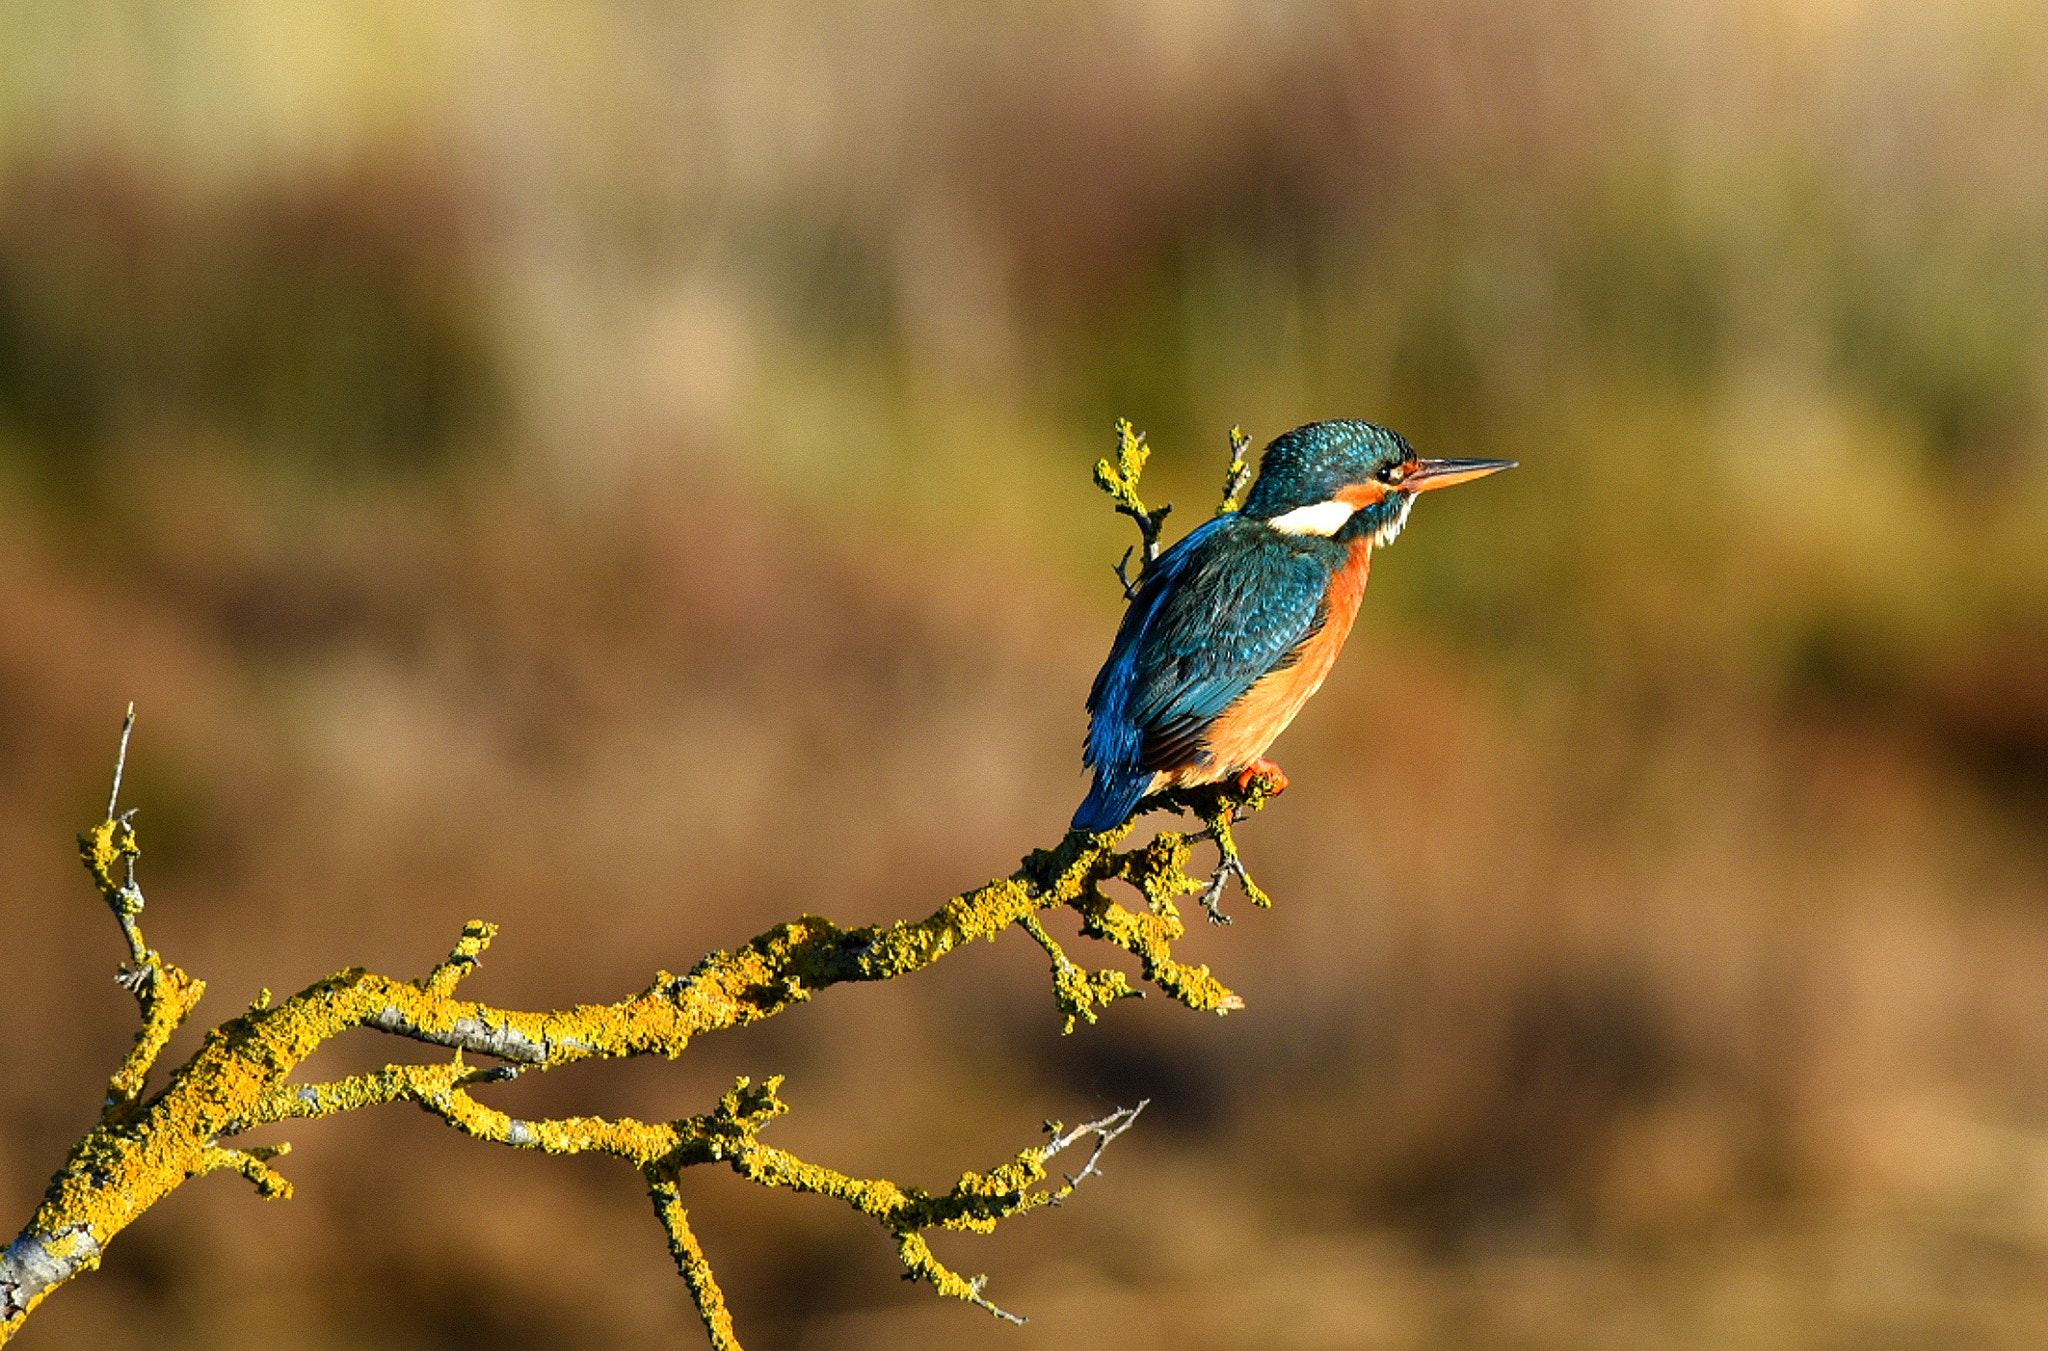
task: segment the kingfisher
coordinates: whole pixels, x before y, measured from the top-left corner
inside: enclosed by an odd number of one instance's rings
[[[1262,453],[1257,480],[1239,511],[1222,514],[1191,532],[1146,567],[1086,702],[1090,720],[1083,762],[1094,771],[1093,787],[1074,815],[1072,830],[1097,833],[1123,824],[1149,793],[1236,779],[1242,787],[1259,775],[1284,788],[1287,779],[1263,754],[1326,678],[1353,625],[1368,579],[1372,549],[1398,537],[1419,494],[1477,479],[1516,465],[1512,460],[1420,458],[1400,434],[1366,421],[1334,420],[1308,424],[1277,437]]]

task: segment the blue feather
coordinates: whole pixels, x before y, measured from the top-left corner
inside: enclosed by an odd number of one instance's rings
[[[1134,812],[1158,772],[1207,763],[1202,738],[1208,727],[1262,676],[1289,660],[1295,648],[1320,625],[1324,595],[1347,550],[1318,537],[1281,535],[1257,519],[1235,513],[1206,522],[1153,562],[1129,606],[1087,702],[1091,720],[1083,761],[1096,772],[1094,786],[1074,817],[1073,829],[1091,831],[1113,828]]]
[[[1070,829],[1091,833],[1112,829],[1127,820],[1136,809],[1152,779],[1152,774],[1112,773],[1098,768],[1093,786],[1074,816]]]

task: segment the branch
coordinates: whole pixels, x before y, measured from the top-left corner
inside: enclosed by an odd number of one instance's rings
[[[234,1147],[221,1143],[256,1126],[317,1119],[393,1102],[411,1102],[469,1136],[507,1146],[560,1154],[600,1152],[634,1164],[642,1173],[676,1262],[716,1348],[738,1348],[729,1311],[681,1203],[677,1179],[682,1168],[721,1161],[757,1184],[829,1196],[874,1219],[895,1239],[908,1276],[1004,1318],[1013,1317],[983,1295],[984,1277],[964,1278],[936,1259],[922,1236],[933,1228],[989,1232],[1000,1221],[1062,1200],[1097,1170],[1101,1150],[1132,1123],[1143,1104],[1052,1137],[985,1174],[966,1173],[943,1195],[840,1173],[760,1142],[759,1130],[784,1111],[777,1078],[757,1087],[742,1078],[711,1113],[661,1124],[599,1117],[518,1120],[475,1098],[476,1087],[590,1058],[680,1054],[697,1035],[758,1022],[837,984],[895,979],[928,966],[967,943],[1020,926],[1054,958],[1054,997],[1069,1030],[1098,1006],[1138,994],[1123,971],[1085,972],[1069,960],[1038,919],[1039,911],[1068,907],[1081,917],[1083,934],[1136,956],[1145,979],[1192,1009],[1225,1013],[1244,1004],[1207,970],[1176,962],[1170,946],[1186,932],[1173,902],[1206,886],[1185,871],[1194,842],[1214,836],[1216,822],[1264,805],[1263,784],[1240,794],[1217,786],[1162,796],[1151,805],[1193,811],[1211,824],[1205,833],[1162,832],[1138,849],[1118,849],[1131,824],[1096,834],[1071,833],[1052,849],[1032,852],[1012,874],[954,898],[922,921],[847,929],[813,915],[776,926],[734,951],[710,953],[683,977],[659,971],[647,988],[616,1002],[537,1012],[504,1009],[458,997],[497,932],[481,920],[468,923],[447,958],[414,982],[350,968],[274,1004],[266,990],[245,1013],[218,1026],[152,1097],[144,1085],[171,1033],[189,1016],[205,987],[148,947],[139,922],[144,900],[133,870],[141,848],[115,793],[107,819],[80,838],[82,859],[120,924],[133,962],[120,979],[137,996],[144,1028],[113,1078],[101,1120],[73,1149],[22,1234],[0,1254],[0,1344],[52,1290],[95,1266],[111,1239],[188,1179],[228,1170],[244,1175],[264,1197],[290,1197],[292,1185],[270,1166],[290,1146]],[[402,1065],[328,1082],[294,1082],[294,1070],[327,1040],[363,1027],[454,1050],[450,1061]],[[1097,1150],[1061,1187],[1045,1187],[1045,1161],[1092,1132]],[[1136,888],[1146,906],[1133,912],[1103,889],[1114,881]],[[465,1064],[465,1052],[504,1062],[484,1069]]]
[[[143,1021],[132,1050],[112,1076],[103,1105],[103,1123],[124,1116],[141,1096],[149,1072],[172,1035],[196,1007],[206,986],[164,960],[145,943],[138,920],[146,902],[136,879],[136,861],[141,854],[132,823],[134,809],[119,813],[118,799],[135,718],[132,702],[125,715],[105,821],[79,837],[81,858],[121,928],[129,947],[131,964],[120,969],[115,980],[136,997]]]
[[[1248,461],[1251,442],[1240,427],[1234,425],[1229,434],[1232,454],[1226,470],[1224,493],[1216,512],[1218,516],[1232,513],[1242,509],[1243,496],[1253,477],[1253,470]]]
[[[1157,558],[1163,522],[1173,508],[1171,502],[1148,512],[1138,494],[1138,482],[1151,452],[1144,433],[1135,430],[1127,418],[1116,422],[1118,444],[1116,465],[1105,459],[1097,461],[1093,477],[1098,487],[1111,496],[1116,511],[1131,518],[1140,527],[1143,556],[1140,571],[1134,579],[1128,572],[1130,561],[1140,546],[1131,546],[1113,568],[1124,588],[1126,599],[1134,598],[1146,568]],[[1226,468],[1223,496],[1215,514],[1219,516],[1239,511],[1254,473],[1248,459],[1251,443],[1240,427],[1233,427],[1230,432],[1231,456]]]
[[[1119,419],[1115,426],[1118,439],[1117,460],[1113,467],[1108,459],[1098,460],[1094,470],[1094,479],[1098,487],[1110,495],[1118,512],[1130,517],[1140,528],[1144,553],[1138,578],[1128,575],[1129,562],[1138,545],[1128,549],[1114,570],[1122,583],[1127,599],[1135,597],[1138,583],[1159,551],[1158,541],[1165,518],[1173,510],[1171,502],[1149,512],[1137,494],[1138,481],[1150,453],[1143,433],[1135,430],[1128,419]]]
[[[928,1281],[943,1295],[967,1300],[1000,1317],[1022,1322],[982,1296],[985,1277],[962,1278],[938,1262],[920,1236],[932,1227],[990,1233],[1001,1220],[1065,1200],[1085,1178],[1095,1174],[1102,1150],[1133,1123],[1146,1102],[1071,1130],[1048,1122],[1049,1141],[984,1174],[966,1173],[949,1192],[937,1197],[892,1182],[852,1177],[760,1142],[759,1131],[788,1109],[779,1096],[780,1076],[758,1087],[742,1076],[711,1113],[666,1123],[588,1117],[531,1121],[515,1119],[474,1099],[465,1088],[494,1076],[465,1069],[459,1059],[442,1065],[395,1065],[354,1079],[276,1092],[267,1097],[250,1125],[322,1117],[382,1102],[411,1101],[467,1135],[497,1143],[554,1154],[605,1153],[634,1164],[642,1171],[681,1273],[696,1299],[715,1346],[736,1345],[724,1302],[681,1204],[676,1178],[683,1168],[722,1160],[741,1176],[760,1185],[828,1196],[878,1221],[895,1236],[909,1277]],[[1099,1140],[1085,1167],[1059,1188],[1033,1189],[1046,1177],[1045,1162],[1089,1133]],[[245,1165],[222,1159],[215,1167]]]
[[[1091,972],[1073,963],[1035,915],[1020,918],[1019,924],[1051,957],[1055,1004],[1064,1017],[1063,1035],[1072,1033],[1078,1017],[1093,1025],[1098,1019],[1094,1009],[1097,1004],[1106,1007],[1120,998],[1143,997],[1144,992],[1131,987],[1124,972],[1112,968]]]
[[[687,1211],[681,1202],[678,1180],[679,1168],[650,1167],[644,1171],[657,1216],[667,1235],[670,1251],[705,1325],[714,1351],[742,1351],[722,1292],[707,1259],[687,1220]]]
[[[1189,1008],[1222,1014],[1245,1006],[1207,967],[1177,962],[1171,946],[1186,934],[1176,901],[1198,895],[1212,922],[1227,923],[1217,904],[1232,876],[1258,906],[1271,904],[1246,873],[1231,828],[1285,786],[1277,777],[1170,792],[1148,799],[1145,809],[1189,811],[1206,823],[1200,832],[1163,831],[1139,848],[1118,849],[1133,824],[1098,833],[1070,832],[1057,846],[1029,854],[1014,873],[954,898],[922,921],[847,929],[811,914],[772,928],[732,952],[712,952],[683,977],[660,971],[646,988],[615,1002],[536,1012],[502,1009],[456,996],[498,932],[492,924],[470,921],[445,961],[409,983],[353,967],[274,1004],[267,989],[244,1014],[217,1027],[152,1098],[146,1082],[169,1039],[196,1007],[205,987],[146,945],[133,813],[118,806],[135,713],[126,716],[105,820],[78,838],[82,860],[120,927],[130,955],[116,979],[137,998],[143,1026],[110,1082],[99,1123],[74,1147],[27,1226],[0,1255],[0,1345],[55,1288],[96,1266],[107,1242],[188,1179],[234,1170],[269,1198],[289,1198],[292,1185],[269,1165],[290,1146],[234,1147],[220,1143],[253,1128],[408,1101],[476,1139],[554,1154],[606,1153],[639,1168],[681,1274],[717,1351],[739,1351],[730,1313],[680,1198],[682,1169],[722,1161],[755,1184],[829,1196],[874,1219],[894,1237],[908,1276],[1004,1319],[1022,1322],[984,1296],[985,1277],[964,1278],[938,1261],[923,1236],[933,1228],[989,1232],[1002,1220],[1062,1201],[1098,1169],[1103,1149],[1132,1125],[1145,1103],[1069,1130],[1048,1122],[1049,1139],[984,1174],[966,1173],[943,1195],[840,1173],[760,1142],[759,1131],[784,1111],[778,1076],[757,1087],[742,1077],[711,1113],[664,1123],[597,1117],[519,1120],[476,1099],[473,1088],[585,1059],[680,1054],[696,1036],[762,1021],[837,984],[892,980],[923,969],[967,943],[1021,927],[1051,958],[1054,1001],[1068,1031],[1114,1001],[1141,995],[1122,970],[1081,968],[1049,934],[1038,912],[1066,908],[1080,916],[1082,934],[1135,956],[1144,979]],[[327,1040],[362,1027],[453,1050],[450,1061],[400,1064],[326,1083],[293,1082],[293,1071]],[[1139,526],[1147,566],[1156,558],[1168,505],[1148,511],[1136,491],[1149,450],[1127,420],[1118,422],[1118,463],[1098,462],[1095,480]],[[1238,509],[1249,478],[1247,439],[1235,428],[1220,513]],[[1058,1187],[1045,1187],[1046,1161],[1091,1134],[1097,1143],[1082,1169]],[[1208,880],[1187,873],[1194,844],[1214,841],[1220,860]],[[1104,890],[1112,882],[1132,887],[1145,904],[1133,911]],[[1127,571],[1133,546],[1117,569],[1129,595],[1137,588]],[[491,1056],[502,1064],[472,1069],[464,1054]]]

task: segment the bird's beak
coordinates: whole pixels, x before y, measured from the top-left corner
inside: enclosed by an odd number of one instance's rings
[[[1471,481],[1518,465],[1515,461],[1491,459],[1424,459],[1417,462],[1417,468],[1401,480],[1400,487],[1411,492],[1425,492]]]

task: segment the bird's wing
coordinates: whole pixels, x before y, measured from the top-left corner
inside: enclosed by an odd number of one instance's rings
[[[1091,692],[1088,707],[1093,716],[1086,756],[1088,764],[1153,771],[1191,763],[1210,724],[1263,675],[1283,665],[1324,620],[1324,598],[1335,564],[1326,542],[1283,536],[1252,520],[1231,514],[1203,525],[1156,561],[1127,612],[1110,655]]]

